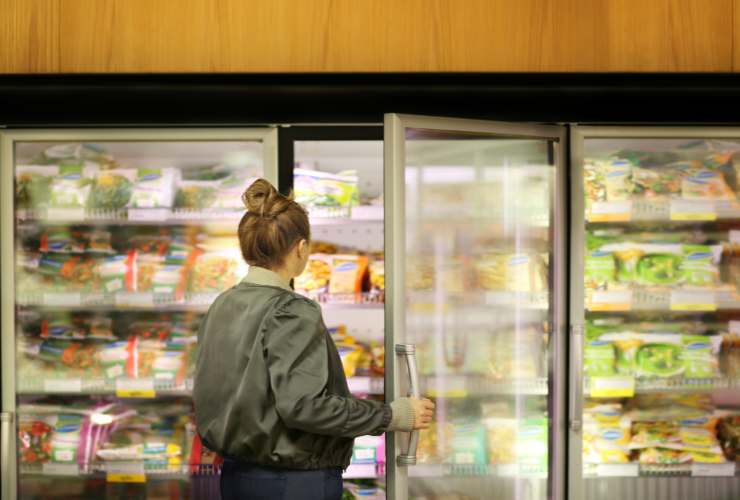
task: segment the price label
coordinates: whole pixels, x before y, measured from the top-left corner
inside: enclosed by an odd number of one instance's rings
[[[639,476],[639,464],[598,464],[596,468],[596,475],[603,477],[635,477]]]
[[[82,393],[82,386],[81,379],[45,379],[43,385],[45,393]]]
[[[691,468],[691,475],[699,477],[724,476],[734,476],[736,467],[734,462],[727,462],[725,463],[692,463]]]
[[[623,201],[599,202],[592,203],[588,219],[591,222],[615,222],[630,221],[632,213],[632,201]]]
[[[43,463],[42,466],[42,474],[46,475],[65,476],[75,476],[79,475],[79,469],[77,464],[51,463]]]
[[[153,293],[143,292],[139,292],[135,293],[119,293],[115,295],[115,302],[117,306],[138,307],[147,307],[149,308],[154,307],[154,298]]]
[[[108,472],[106,475],[107,482],[114,483],[146,483],[146,473],[120,473]]]
[[[46,211],[46,219],[56,221],[83,221],[85,218],[85,212],[84,208],[54,208]]]
[[[670,219],[674,221],[715,221],[717,218],[717,212],[714,202],[703,200],[672,200],[670,207]]]
[[[692,291],[681,291],[675,290],[671,292],[670,307],[671,311],[691,311],[712,312],[717,310],[716,298],[714,292]]]
[[[116,396],[123,398],[152,398],[156,397],[156,392],[154,388],[154,381],[151,379],[118,379],[116,382]]]
[[[80,293],[68,292],[63,293],[43,293],[43,304],[47,306],[56,306],[77,307],[81,307],[82,301]]]
[[[128,208],[128,219],[132,221],[164,221],[171,217],[171,210],[166,208]]]
[[[594,291],[591,296],[590,302],[587,307],[591,311],[630,311],[632,307],[632,291]]]
[[[633,397],[635,392],[635,381],[634,377],[595,377],[590,379],[590,396],[596,398],[612,398]]]

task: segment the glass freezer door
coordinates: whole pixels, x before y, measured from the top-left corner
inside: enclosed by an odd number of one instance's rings
[[[533,500],[563,497],[563,355],[563,214],[562,127],[506,124],[481,121],[394,115],[385,116],[385,172],[386,248],[388,272],[386,322],[386,395],[388,402],[410,393],[430,398],[437,403],[433,427],[419,433],[389,435],[387,445],[388,496],[399,500],[445,498]]]

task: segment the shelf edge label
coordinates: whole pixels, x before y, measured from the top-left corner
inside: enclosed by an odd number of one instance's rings
[[[154,381],[151,379],[118,379],[116,382],[116,396],[123,398],[152,398],[156,397],[156,392],[154,388]]]

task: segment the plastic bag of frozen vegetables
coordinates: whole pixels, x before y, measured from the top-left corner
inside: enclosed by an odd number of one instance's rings
[[[52,181],[59,173],[59,168],[55,165],[42,166],[36,165],[28,166],[16,166],[15,196],[17,208],[22,209],[44,208],[48,203],[50,198]]]
[[[89,201],[90,208],[108,210],[112,210],[121,209],[127,206],[131,198],[133,187],[136,180],[136,169],[116,169],[114,170],[107,170],[98,172],[91,190]]]

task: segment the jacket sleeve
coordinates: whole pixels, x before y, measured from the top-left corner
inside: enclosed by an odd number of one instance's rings
[[[369,434],[378,434],[385,431],[391,420],[391,411],[389,406],[379,402],[328,394],[327,387],[329,376],[329,352],[327,348],[327,337],[321,318],[321,312],[316,304],[300,297],[292,297],[288,302],[276,309],[274,315],[264,322],[264,346],[271,387],[274,395],[277,413],[287,427],[317,434],[351,437]]]

